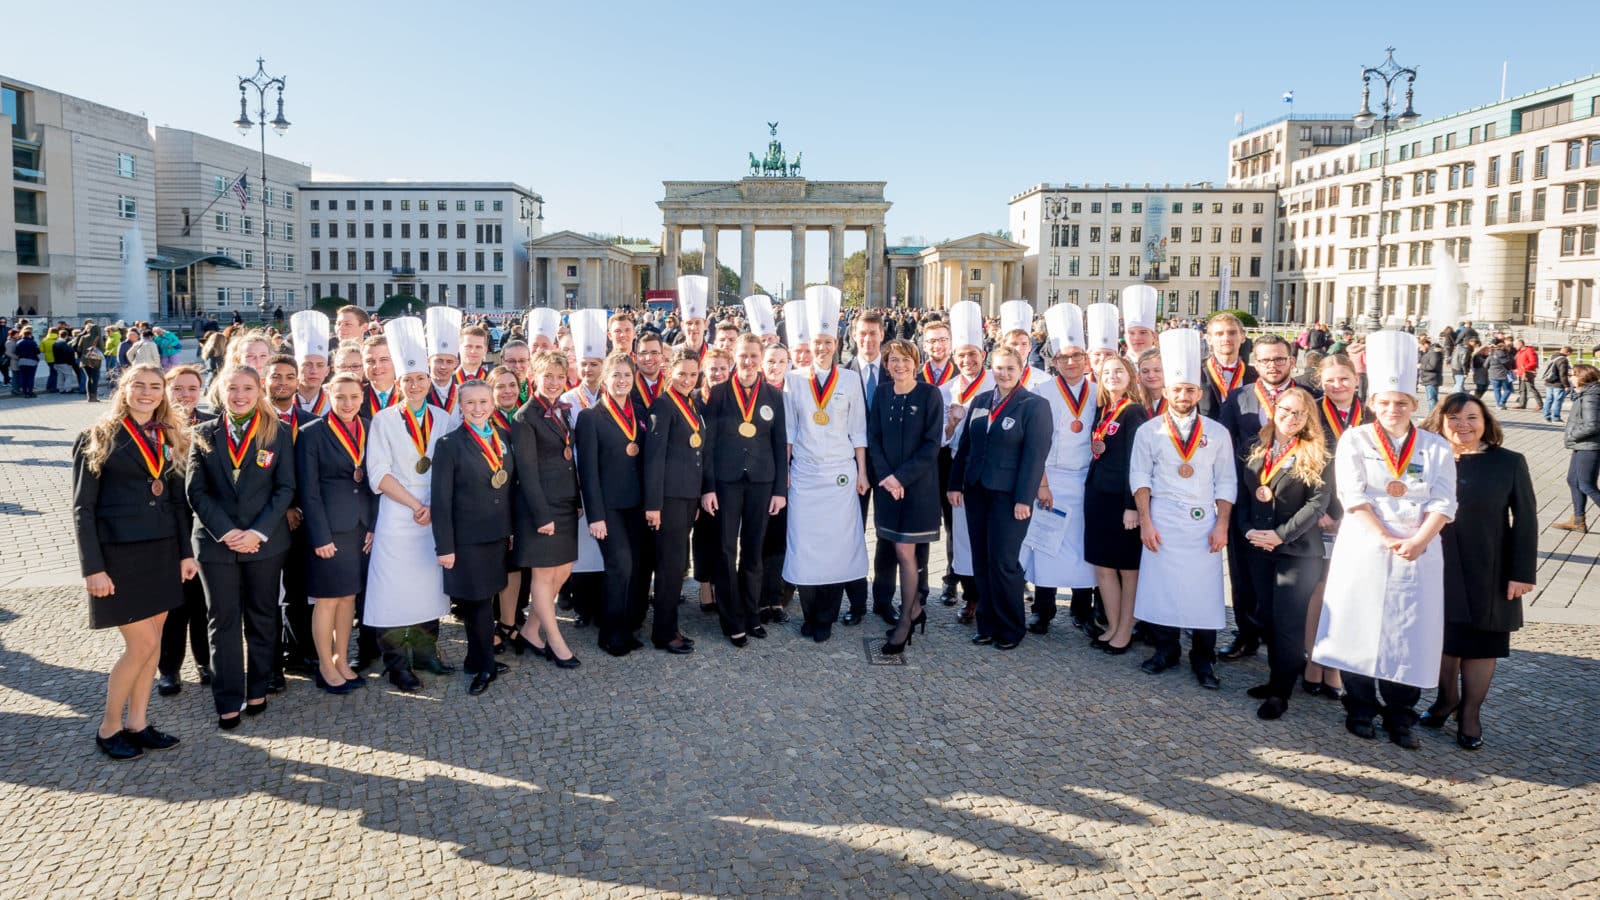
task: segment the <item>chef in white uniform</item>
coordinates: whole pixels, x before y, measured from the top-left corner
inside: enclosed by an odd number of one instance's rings
[[[743,303],[750,332],[761,338],[764,347],[769,347],[777,343],[779,338],[771,297],[762,293],[744,298]]]
[[[1157,343],[1156,327],[1158,318],[1159,294],[1155,289],[1147,285],[1132,285],[1122,289],[1120,293],[1122,320],[1126,345],[1126,357],[1137,366],[1139,358],[1145,351],[1155,348]]]
[[[984,322],[981,307],[973,301],[959,301],[951,307],[949,317],[952,339],[953,356],[959,373],[940,387],[946,410],[945,426],[942,435],[942,445],[953,452],[959,445],[966,423],[966,416],[975,400],[995,387],[993,376],[986,366]],[[964,624],[975,621],[978,599],[972,553],[964,506],[952,509],[951,544],[951,566],[966,602],[959,617]],[[946,491],[958,489],[945,485]]]
[[[438,437],[460,424],[453,415],[428,403],[430,384],[423,326],[416,318],[400,318],[385,323],[385,334],[404,400],[377,413],[371,421],[367,447],[367,482],[381,497],[369,565],[364,624],[379,630],[386,671],[396,687],[409,692],[422,687],[412,670],[414,664],[442,675],[452,670],[437,657],[438,619],[449,609],[441,569],[435,555],[429,505],[431,501],[431,456]]]
[[[1455,460],[1446,439],[1413,426],[1410,416],[1416,411],[1417,345],[1413,335],[1385,329],[1367,337],[1368,404],[1378,422],[1348,429],[1338,442],[1335,459],[1337,493],[1346,513],[1334,546],[1312,660],[1344,672],[1346,728],[1360,737],[1374,738],[1379,694],[1383,700],[1383,724],[1393,742],[1410,750],[1421,746],[1412,731],[1421,690],[1436,687],[1444,629],[1443,554],[1437,535],[1454,517],[1457,506]]]
[[[462,314],[460,310],[441,306],[427,308],[425,315],[425,337],[431,383],[429,403],[450,413],[459,415],[455,374],[460,366],[460,334],[462,326]]]
[[[1160,349],[1166,375],[1167,413],[1144,424],[1136,433],[1130,463],[1130,485],[1135,497],[1143,545],[1134,616],[1149,625],[1157,650],[1140,668],[1154,675],[1178,664],[1180,629],[1192,629],[1191,668],[1200,686],[1214,690],[1220,687],[1214,672],[1216,630],[1226,625],[1223,549],[1227,546],[1228,524],[1237,491],[1237,473],[1230,435],[1218,423],[1199,414],[1202,353],[1199,333],[1191,329],[1173,329],[1160,334]]]
[[[325,417],[331,409],[330,401],[321,388],[329,373],[329,347],[330,321],[325,313],[315,310],[300,310],[290,317],[291,339],[299,377],[299,386],[293,402],[306,412]]]
[[[806,309],[806,303],[802,298],[784,302],[784,324],[786,340],[791,356],[793,373],[808,370],[812,362],[810,321]]]
[[[805,617],[802,633],[820,643],[829,639],[846,583],[866,578],[868,565],[859,497],[869,489],[866,471],[867,429],[863,388],[858,374],[834,363],[842,292],[832,286],[813,286],[806,289],[806,311],[814,362],[807,372],[792,372],[785,378],[785,413],[790,455],[788,545],[783,570],[784,580],[798,586]]]
[[[1035,529],[1050,516],[1065,516],[1065,536],[1052,553],[1023,542],[1021,560],[1027,580],[1035,586],[1034,615],[1028,626],[1030,633],[1045,635],[1055,614],[1058,589],[1068,589],[1075,625],[1097,638],[1099,631],[1093,626],[1093,596],[1096,583],[1095,569],[1083,560],[1084,500],[1085,483],[1092,458],[1091,437],[1097,415],[1096,390],[1085,374],[1085,336],[1080,306],[1064,302],[1050,307],[1045,315],[1049,338],[1049,353],[1058,373],[1033,388],[1050,405],[1053,426],[1052,441],[1038,500],[1042,508],[1034,510]]]
[[[570,313],[569,325],[573,340],[575,353],[579,358],[580,384],[561,395],[560,402],[567,404],[568,427],[575,433],[578,414],[600,402],[600,378],[607,347],[607,311],[602,309],[580,309]],[[577,617],[577,625],[581,627],[593,621],[598,613],[596,605],[604,595],[604,566],[598,541],[589,533],[587,517],[580,511],[578,522],[578,556],[573,565],[565,591]]]
[[[560,312],[554,308],[544,307],[536,307],[529,310],[525,318],[527,339],[533,353],[556,348],[561,322]]]
[[[1048,387],[1050,376],[1041,369],[1031,366],[1029,362],[1033,357],[1034,346],[1032,335],[1034,312],[1031,304],[1024,300],[1011,300],[1000,304],[1000,330],[1001,342],[1017,352],[1024,362],[1019,385],[1037,393]]]

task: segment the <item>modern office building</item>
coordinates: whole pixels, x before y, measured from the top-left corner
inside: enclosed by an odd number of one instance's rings
[[[1372,130],[1356,128],[1352,116],[1338,116],[1330,114],[1290,114],[1243,131],[1230,143],[1227,187],[1246,188],[1278,188],[1287,183],[1289,168],[1292,164],[1328,149],[1347,145],[1370,134]]]
[[[541,234],[543,197],[513,183],[441,182],[341,182],[307,181],[298,186],[304,258],[301,262],[301,280],[310,302],[329,297],[375,311],[392,295],[414,296],[425,303],[443,303],[472,312],[523,309],[530,304],[527,243]]]

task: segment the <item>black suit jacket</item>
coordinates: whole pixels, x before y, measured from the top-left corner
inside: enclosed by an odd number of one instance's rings
[[[886,385],[892,385],[892,379],[888,374],[884,365],[886,359],[881,350],[876,362],[877,370],[877,384],[872,396],[868,397],[866,363],[857,355],[842,367],[853,371],[859,376],[864,404],[863,408],[867,410],[869,420],[878,400],[876,394],[886,389]],[[869,450],[866,463],[869,482],[875,484],[888,473],[879,472],[875,467],[872,455]]]
[[[354,479],[354,464],[334,433],[334,426],[326,419],[319,420],[305,427],[295,447],[298,495],[309,544],[313,548],[333,543],[335,533],[355,531],[370,533],[375,526],[378,495],[371,491],[364,480],[359,482]]]
[[[1005,405],[998,424],[991,414],[978,418],[969,417],[952,464],[949,487],[953,491],[964,491],[980,486],[989,490],[1009,494],[1015,503],[1032,505],[1036,498],[1051,444],[1053,431],[1052,416],[1048,401],[1028,390],[1018,387]],[[993,411],[997,390],[991,390],[979,396],[972,406],[973,411]],[[1016,423],[1009,430],[1002,425],[1008,417]]]
[[[889,421],[889,411],[893,395],[892,379],[888,388],[882,391],[868,414],[868,454],[869,468],[879,480],[893,475],[901,485],[908,488],[932,474],[937,488],[936,465],[941,444],[944,421],[943,397],[939,389],[925,382],[916,382],[910,392],[906,415],[900,421]]]
[[[1151,417],[1147,408],[1140,403],[1134,401],[1123,411],[1116,421],[1114,434],[1109,427],[1104,438],[1105,450],[1100,456],[1092,459],[1086,481],[1086,489],[1102,493],[1119,494],[1123,497],[1125,511],[1136,509],[1129,481],[1131,457],[1135,434]],[[1108,408],[1101,407],[1100,414],[1109,412]],[[1114,527],[1122,527],[1119,521]],[[1104,523],[1091,523],[1100,526]]]
[[[557,403],[548,411],[536,394],[512,416],[511,446],[513,454],[523,462],[515,480],[519,496],[514,511],[517,532],[530,536],[539,528],[554,521],[556,507],[579,504],[578,471],[575,453],[570,460],[562,453],[567,446],[565,413]]]
[[[498,490],[491,485],[493,471],[470,433],[470,426],[464,425],[439,438],[435,445],[431,489],[431,520],[437,556],[455,554],[457,546],[490,543],[507,538],[513,532],[515,487],[510,479]],[[502,464],[509,478],[516,473],[514,451],[503,446]]]
[[[98,474],[91,472],[83,455],[87,444],[87,435],[80,435],[73,448],[73,514],[82,576],[105,572],[102,544],[132,543],[176,536],[182,541],[184,557],[192,555],[189,549],[190,522],[188,506],[183,500],[183,479],[169,467],[162,474],[163,493],[159,498],[151,492],[152,479],[132,438],[120,426],[113,439],[112,448]]]
[[[290,549],[286,515],[296,491],[295,463],[289,430],[280,426],[270,447],[261,447],[259,437],[247,450],[237,483],[232,479],[224,417],[197,425],[194,432],[209,448],[203,450],[199,441],[192,445],[185,492],[197,522],[191,536],[198,562],[248,562],[284,554]],[[245,555],[235,553],[219,542],[222,535],[233,529],[254,530],[268,538],[257,553]]]
[[[376,392],[370,383],[364,383],[363,388],[363,399],[359,411],[359,415],[364,421],[369,423],[374,415],[373,404],[377,402]],[[397,405],[403,401],[403,389],[397,380],[390,392],[390,406]]]
[[[704,450],[707,461],[701,493],[713,492],[718,484],[728,484],[746,480],[752,483],[772,483],[774,496],[786,496],[788,479],[778,475],[787,473],[787,437],[782,392],[758,375],[755,411],[750,422],[757,428],[754,438],[744,438],[737,432],[743,420],[733,388],[733,378],[712,388],[704,409],[707,426],[704,434],[707,440]],[[764,415],[763,410],[770,410],[771,417]]]
[[[293,451],[298,445],[300,435],[307,426],[322,421],[321,417],[302,409],[297,405],[291,405],[288,422],[284,422],[284,416],[279,414],[280,427],[289,433],[291,440],[291,458],[295,460],[297,465],[298,456]],[[299,493],[299,483],[297,478],[297,490],[295,498],[291,503],[291,509],[302,509],[302,503]]]
[[[649,437],[642,449],[644,462],[642,471],[644,506],[647,510],[661,510],[664,498],[699,499],[704,481],[704,440],[708,430],[705,424],[702,404],[697,392],[688,397],[685,405],[698,420],[702,443],[700,448],[691,447],[689,441],[694,431],[667,393],[663,392],[652,408],[648,417]]]
[[[641,446],[639,455],[628,456],[625,449],[629,441],[607,410],[603,400],[580,414],[577,421],[577,439],[583,506],[591,523],[603,521],[608,512],[641,507],[644,501],[642,485],[643,458],[648,446]],[[635,441],[643,445],[648,445],[647,421],[639,421]]]
[[[1202,392],[1198,407],[1200,415],[1218,420],[1225,399],[1210,377],[1208,366],[1202,365],[1201,382]],[[1257,380],[1257,375],[1253,368],[1245,361],[1246,357],[1241,352],[1239,365],[1244,369],[1243,379],[1239,388],[1235,389],[1229,396],[1247,390],[1249,385]]]
[[[1239,495],[1241,503],[1254,489],[1254,485],[1247,488],[1244,467],[1244,463],[1258,442],[1261,429],[1270,418],[1270,413],[1264,409],[1253,380],[1239,390],[1234,391],[1222,405],[1216,420],[1230,433],[1238,465],[1239,485]],[[1320,396],[1313,392],[1313,401]]]
[[[1244,515],[1233,515],[1233,526],[1240,536],[1250,530],[1275,530],[1284,543],[1270,553],[1277,555],[1308,557],[1321,557],[1324,548],[1317,522],[1327,509],[1331,496],[1331,485],[1325,478],[1318,486],[1312,487],[1291,474],[1287,461],[1276,472],[1268,485],[1274,494],[1271,500],[1263,502],[1254,495],[1260,485],[1259,477],[1265,457],[1258,457],[1246,462],[1241,477],[1240,502]]]

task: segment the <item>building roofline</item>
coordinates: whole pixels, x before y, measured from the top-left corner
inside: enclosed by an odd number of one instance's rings
[[[1178,184],[1166,183],[1161,184],[1151,183],[1138,184],[1128,183],[1119,184],[1071,183],[1062,184],[1040,183],[1012,196],[1009,203],[1014,203],[1036,193],[1071,191],[1094,193],[1130,193],[1179,192],[1202,193],[1273,193],[1275,189],[1236,187],[1209,181]]]
[[[522,194],[539,202],[544,202],[542,196],[527,188],[512,182],[458,182],[436,181],[329,181],[318,180],[314,178],[309,181],[302,181],[297,186],[299,190],[394,191],[510,191]]]

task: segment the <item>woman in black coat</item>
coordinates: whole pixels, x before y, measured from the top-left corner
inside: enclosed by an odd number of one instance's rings
[[[455,604],[466,630],[468,650],[462,669],[473,676],[468,693],[481,696],[505,665],[495,662],[493,648],[496,602],[507,581],[506,562],[513,525],[513,491],[510,486],[516,470],[515,458],[492,424],[493,393],[482,381],[471,380],[459,387],[458,401],[464,425],[438,439],[433,459],[431,522],[437,556],[444,571],[444,588]]]
[[[80,435],[73,448],[73,513],[80,566],[89,600],[90,628],[119,628],[125,648],[108,677],[105,709],[96,734],[96,746],[111,759],[121,760],[177,745],[178,739],[156,729],[146,718],[151,682],[157,668],[165,614],[183,603],[182,583],[196,576],[197,565],[188,546],[189,522],[181,497],[183,471],[188,463],[189,435],[185,424],[167,400],[161,368],[141,365],[122,373],[110,412]]]
[[[212,691],[221,729],[238,728],[241,708],[253,717],[266,711],[266,694],[275,670],[273,660],[279,626],[279,582],[290,542],[286,514],[297,490],[290,433],[281,427],[258,374],[250,367],[231,365],[218,376],[224,409],[220,417],[195,427],[184,491],[196,517],[192,540],[207,601],[213,671]],[[241,652],[241,622],[249,659]]]
[[[363,590],[376,519],[377,496],[365,484],[365,458],[367,427],[360,414],[364,398],[361,379],[349,373],[337,373],[324,387],[333,404],[328,416],[308,426],[295,446],[300,499],[310,552],[307,569],[307,592],[312,601],[311,635],[318,655],[317,684],[330,693],[345,694],[365,684],[350,665],[346,652],[354,620],[356,595]]]
[[[1098,585],[1105,606],[1108,628],[1095,644],[1115,656],[1126,652],[1132,642],[1134,623],[1133,612],[1142,547],[1135,503],[1129,485],[1129,466],[1135,434],[1151,415],[1135,389],[1136,376],[1132,364],[1120,356],[1103,362],[1098,376],[1097,421],[1091,435],[1092,458],[1085,484],[1084,505],[1084,560],[1094,566]]]
[[[1600,472],[1600,370],[1594,366],[1579,364],[1571,367],[1569,378],[1574,392],[1570,399],[1571,405],[1564,435],[1564,447],[1571,451],[1567,479],[1573,505],[1573,515],[1568,521],[1555,523],[1553,527],[1560,530],[1587,533],[1587,503],[1592,502],[1600,508],[1600,486],[1596,485]]]
[[[1510,633],[1522,627],[1522,596],[1534,588],[1538,555],[1537,504],[1525,457],[1502,446],[1501,428],[1480,398],[1455,393],[1440,404],[1422,427],[1448,438],[1456,457],[1458,510],[1454,519],[1441,533],[1445,576],[1445,630],[1437,699],[1420,720],[1425,727],[1439,728],[1456,712],[1458,721],[1457,744],[1474,751],[1482,746],[1481,707],[1489,690],[1498,659],[1509,656]]]
[[[604,392],[599,403],[579,415],[576,438],[580,460],[580,483],[591,534],[599,541],[605,564],[606,593],[599,629],[599,647],[614,656],[623,656],[643,646],[632,633],[640,612],[631,608],[637,560],[647,539],[642,482],[642,445],[646,437],[645,423],[640,422],[630,397],[635,369],[630,356],[621,351],[606,358],[601,382]],[[645,577],[648,573],[638,572],[636,577]]]
[[[1331,498],[1331,484],[1324,474],[1331,462],[1314,400],[1308,391],[1294,386],[1281,394],[1273,406],[1272,420],[1260,430],[1260,438],[1244,463],[1242,496],[1250,498],[1233,517],[1233,526],[1249,545],[1242,556],[1257,599],[1264,632],[1269,635],[1269,682],[1248,690],[1249,695],[1263,701],[1256,714],[1265,721],[1281,717],[1307,659],[1305,635],[1309,602],[1323,574],[1323,544],[1319,524]]]
[[[542,637],[543,643],[535,643],[531,636],[502,629],[502,635],[509,643],[532,647],[535,653],[566,669],[579,664],[561,635],[555,613],[555,599],[578,556],[577,526],[580,502],[573,434],[559,396],[567,389],[568,362],[565,354],[547,350],[534,355],[530,368],[536,394],[513,416],[511,432],[512,455],[525,462],[516,479],[518,495],[514,506],[513,565],[530,568],[531,579],[529,613],[533,637]]]
[[[910,640],[911,630],[920,624],[925,632],[926,616],[921,604],[916,547],[939,539],[942,511],[939,496],[937,460],[942,438],[944,411],[942,392],[935,386],[918,380],[919,353],[914,344],[904,340],[891,340],[883,346],[884,368],[893,380],[882,387],[867,416],[869,470],[883,476],[874,487],[875,526],[878,537],[893,543],[899,575],[902,612],[895,627],[889,630],[882,652],[887,655],[901,654]]]
[[[653,610],[652,643],[655,648],[679,655],[693,652],[692,642],[678,631],[678,606],[688,559],[689,531],[696,518],[704,477],[704,445],[707,432],[702,401],[696,388],[700,367],[698,354],[680,348],[671,360],[667,386],[652,405],[649,415],[649,440],[644,444],[642,479],[646,525],[654,531],[656,570]],[[745,617],[737,598],[723,597],[717,607],[725,634],[736,647],[747,644]],[[715,537],[718,523],[709,518],[700,526]],[[754,622],[754,608],[749,613]]]
[[[952,464],[949,486],[950,505],[967,507],[966,517],[979,595],[978,632],[972,642],[1007,650],[1016,648],[1024,636],[1023,577],[1019,556],[1053,436],[1049,402],[1018,385],[1024,362],[1015,351],[1001,346],[991,354],[991,368],[997,387],[980,395],[974,402]]]

